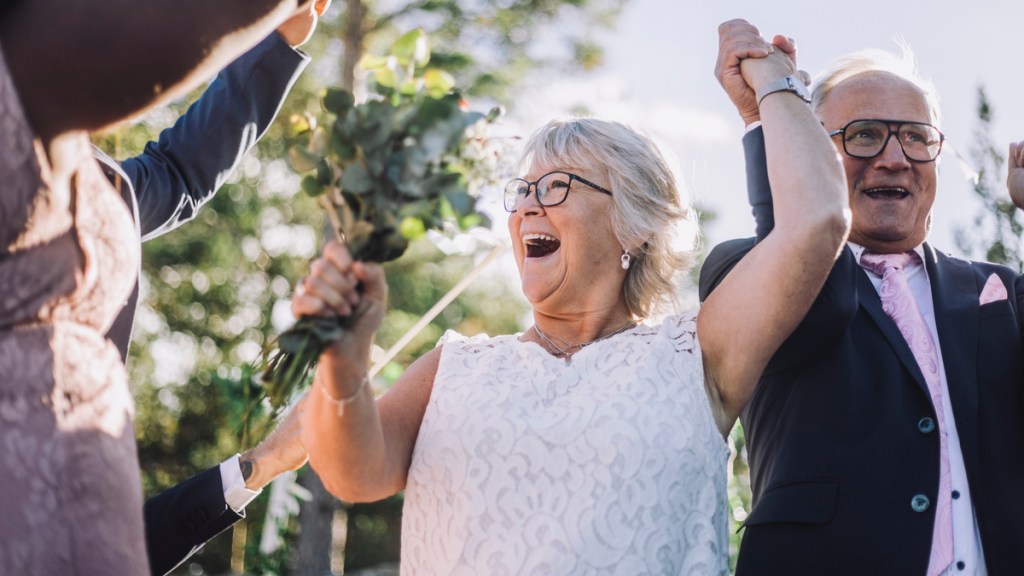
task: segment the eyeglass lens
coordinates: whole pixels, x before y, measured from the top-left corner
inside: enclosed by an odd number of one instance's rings
[[[543,176],[535,184],[522,179],[514,179],[507,184],[504,191],[504,206],[507,211],[514,211],[520,201],[528,195],[531,187],[534,187],[538,203],[543,206],[552,206],[560,204],[566,199],[571,183],[570,175],[558,172],[554,172]]]
[[[938,156],[942,142],[941,133],[935,128],[927,124],[915,123],[890,123],[874,120],[853,121],[843,131],[845,151],[851,156],[863,158],[871,158],[880,154],[886,145],[890,136],[895,135],[905,154],[910,160],[925,161],[933,160]],[[896,131],[889,127],[898,124]]]

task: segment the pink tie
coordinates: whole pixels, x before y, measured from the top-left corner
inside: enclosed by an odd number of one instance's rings
[[[947,448],[947,439],[938,358],[932,335],[909,288],[904,267],[919,258],[916,252],[897,254],[878,254],[866,252],[861,256],[861,266],[883,277],[879,292],[883,310],[893,320],[908,344],[923,374],[929,390],[939,425],[940,451],[940,471],[938,496],[932,546],[927,576],[934,576],[942,573],[953,561],[952,513],[951,508],[951,480]]]

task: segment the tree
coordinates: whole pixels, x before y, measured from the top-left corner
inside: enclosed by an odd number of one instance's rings
[[[998,151],[991,134],[994,112],[988,100],[984,87],[979,87],[977,111],[979,123],[974,132],[974,142],[971,149],[971,157],[978,173],[972,189],[981,201],[982,207],[974,219],[973,226],[968,228],[958,227],[955,237],[957,246],[967,255],[991,262],[1003,264],[1024,273],[1024,263],[1021,252],[1021,237],[1024,227],[1018,210],[1009,197],[1004,187],[1006,158]]]

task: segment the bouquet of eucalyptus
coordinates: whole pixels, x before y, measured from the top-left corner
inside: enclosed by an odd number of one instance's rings
[[[488,224],[486,216],[476,211],[469,184],[484,126],[501,115],[497,108],[486,115],[468,110],[449,73],[426,68],[430,55],[426,34],[417,29],[398,39],[387,57],[365,57],[360,65],[374,76],[377,97],[357,105],[349,92],[329,88],[323,101],[327,121],[308,120],[300,135],[303,141],[289,149],[289,159],[293,169],[304,174],[301,190],[314,197],[325,210],[337,237],[346,243],[355,260],[383,263],[402,256],[410,241],[424,235],[427,230],[455,226],[459,229]],[[277,350],[266,356],[261,381],[273,409],[277,412],[307,380],[307,375],[327,345],[342,336],[347,325],[361,313],[358,309],[352,316],[341,318],[302,317],[276,340]]]

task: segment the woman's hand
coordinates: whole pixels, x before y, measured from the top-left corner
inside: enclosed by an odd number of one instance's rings
[[[347,326],[344,337],[333,344],[324,354],[360,361],[364,363],[368,361],[373,335],[380,325],[386,308],[387,286],[382,268],[378,265],[354,261],[346,247],[333,239],[325,246],[322,256],[311,263],[309,274],[299,282],[291,304],[294,316],[354,316],[352,323]]]

